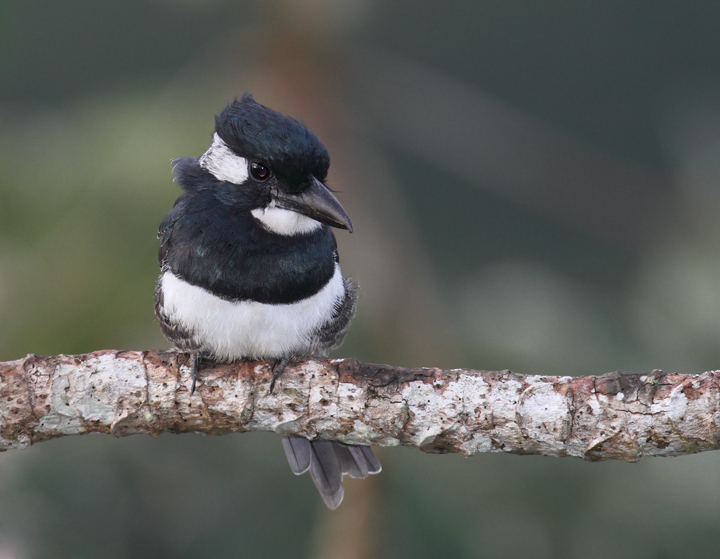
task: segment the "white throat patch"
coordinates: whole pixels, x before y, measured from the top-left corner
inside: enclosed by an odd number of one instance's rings
[[[216,132],[213,137],[213,141],[210,147],[199,159],[199,165],[220,180],[230,182],[238,185],[244,183],[248,176],[248,161],[234,153],[220,137]]]
[[[286,236],[292,236],[310,233],[321,227],[321,223],[313,219],[293,211],[275,207],[275,203],[273,202],[265,208],[255,209],[251,211],[252,215],[256,219],[268,230],[274,233]]]

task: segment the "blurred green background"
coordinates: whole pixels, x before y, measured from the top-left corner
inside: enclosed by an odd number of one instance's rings
[[[304,121],[326,144],[333,156],[329,180],[357,227],[354,235],[338,234],[344,272],[358,279],[363,291],[359,314],[339,355],[398,365],[506,369],[528,374],[600,374],[613,370],[698,372],[720,367],[720,4],[712,2],[631,2],[359,0],[336,1],[126,0],[122,2],[5,0],[0,9],[0,361],[27,355],[167,347],[153,316],[158,225],[180,191],[171,181],[170,159],[201,154],[210,143],[214,116],[235,96],[251,90],[259,101]],[[0,456],[0,559],[125,557],[630,558],[717,557],[720,546],[720,453],[641,461],[635,464],[503,455],[435,456],[404,448],[380,449],[383,474],[348,486],[345,502],[335,514],[325,510],[309,478],[292,476],[275,435],[255,433],[229,436],[69,437]]]

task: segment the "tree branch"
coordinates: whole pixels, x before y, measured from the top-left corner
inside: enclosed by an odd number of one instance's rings
[[[43,357],[30,355],[23,359],[0,364],[0,450],[19,448],[59,436],[95,432],[124,436],[139,433],[158,435],[163,432],[219,434],[260,430],[383,446],[410,445],[427,452],[457,452],[468,455],[483,452],[575,456],[590,460],[619,459],[634,461],[645,455],[672,456],[720,448],[720,370],[693,375],[653,371],[647,375],[616,372],[594,377],[549,377],[516,375],[508,371],[492,372],[466,370],[413,369],[361,363],[354,359],[312,360],[288,366],[270,395],[270,364],[263,362],[240,362],[203,368],[195,395],[190,395],[189,355],[173,351],[104,351],[82,355]]]

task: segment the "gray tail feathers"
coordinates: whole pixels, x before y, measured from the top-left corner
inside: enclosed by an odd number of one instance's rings
[[[309,470],[312,478],[326,505],[331,509],[337,508],[343,500],[344,492],[341,478],[346,474],[353,478],[364,478],[371,474],[375,474],[381,472],[381,465],[368,445],[348,445],[335,441],[318,440],[310,441],[302,437],[283,437],[282,439],[287,458],[293,473],[299,475]]]

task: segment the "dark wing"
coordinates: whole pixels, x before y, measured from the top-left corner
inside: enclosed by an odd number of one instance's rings
[[[314,333],[314,346],[311,353],[318,355],[327,356],[330,351],[338,347],[342,342],[345,337],[351,321],[355,314],[358,295],[358,287],[354,280],[347,278],[343,278],[345,293],[343,300],[339,302],[331,318]]]
[[[206,173],[198,164],[199,158],[183,157],[172,160],[174,180],[181,186],[184,192],[178,197],[172,209],[163,219],[158,230],[158,236],[160,240],[159,261],[161,268],[166,264],[168,254],[172,249],[172,235],[183,227],[181,216],[186,215],[191,207],[190,200],[191,195],[200,191],[206,178]]]
[[[177,347],[184,351],[195,351],[199,349],[192,332],[188,331],[180,324],[171,320],[164,312],[164,296],[160,279],[156,285],[155,296],[155,312],[165,336]],[[185,195],[183,194],[178,199],[172,209],[161,222],[158,232],[158,237],[160,241],[158,256],[159,263],[164,272],[168,266],[168,256],[173,249],[173,235],[183,226],[180,218],[182,214],[182,206]]]
[[[160,224],[157,236],[160,240],[160,245],[158,255],[158,260],[161,267],[163,267],[165,263],[167,255],[172,248],[172,238],[173,234],[181,225],[180,218],[182,214],[182,208],[186,197],[183,193],[176,201],[173,207],[170,211],[164,218]]]

